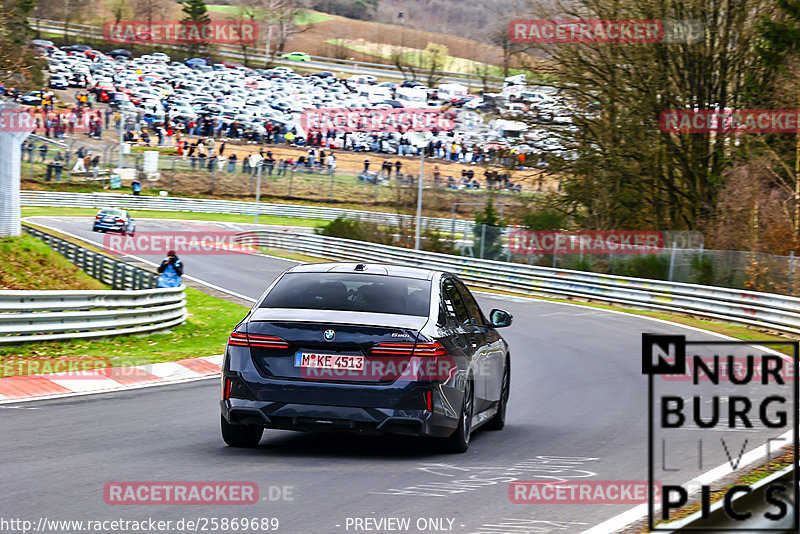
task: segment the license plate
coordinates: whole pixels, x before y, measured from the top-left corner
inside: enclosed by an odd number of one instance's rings
[[[312,368],[342,370],[363,370],[364,366],[364,356],[328,354],[324,353],[296,352],[295,357],[294,366],[298,368]]]

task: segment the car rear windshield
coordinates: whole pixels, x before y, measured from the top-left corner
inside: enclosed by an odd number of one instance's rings
[[[125,214],[122,211],[113,209],[103,209],[99,211],[99,215],[106,215],[119,216],[121,217]]]
[[[427,280],[379,275],[328,273],[288,273],[282,277],[261,304],[261,308],[284,308],[353,311],[420,316],[428,316],[429,310],[431,281]]]

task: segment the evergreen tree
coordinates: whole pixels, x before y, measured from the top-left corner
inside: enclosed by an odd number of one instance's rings
[[[184,0],[182,10],[186,16],[181,20],[184,23],[195,25],[203,25],[210,22],[207,6],[205,0]],[[191,56],[203,55],[206,43],[192,44],[188,45],[188,54]]]
[[[486,259],[501,259],[502,253],[502,228],[506,225],[500,218],[494,207],[493,200],[493,196],[489,196],[483,210],[475,213],[475,225],[473,229],[474,239],[474,256]]]
[[[0,0],[0,81],[10,87],[32,88],[41,86],[43,79],[42,68],[45,62],[36,58],[33,50],[24,46],[33,33],[27,22],[28,15],[35,6],[35,0]]]
[[[210,21],[207,6],[205,0],[184,0],[182,10],[186,16],[182,19],[183,21],[202,22],[206,22]]]

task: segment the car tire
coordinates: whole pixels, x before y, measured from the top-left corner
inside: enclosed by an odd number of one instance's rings
[[[259,443],[263,433],[263,427],[250,425],[234,425],[229,423],[222,414],[220,415],[221,425],[221,431],[223,440],[229,447],[244,448],[255,448]]]
[[[505,424],[507,405],[510,394],[510,358],[507,357],[506,359],[504,372],[501,385],[501,395],[497,406],[498,410],[496,415],[485,424],[486,429],[495,431],[503,429]]]
[[[459,413],[459,422],[458,426],[451,436],[444,438],[443,443],[445,451],[452,453],[463,453],[468,450],[472,432],[472,417],[474,414],[474,385],[471,377],[466,383],[464,395],[461,409]]]

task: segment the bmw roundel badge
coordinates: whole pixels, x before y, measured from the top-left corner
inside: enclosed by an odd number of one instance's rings
[[[331,329],[329,329],[324,332],[324,338],[329,341],[333,340],[335,336],[335,331]]]

